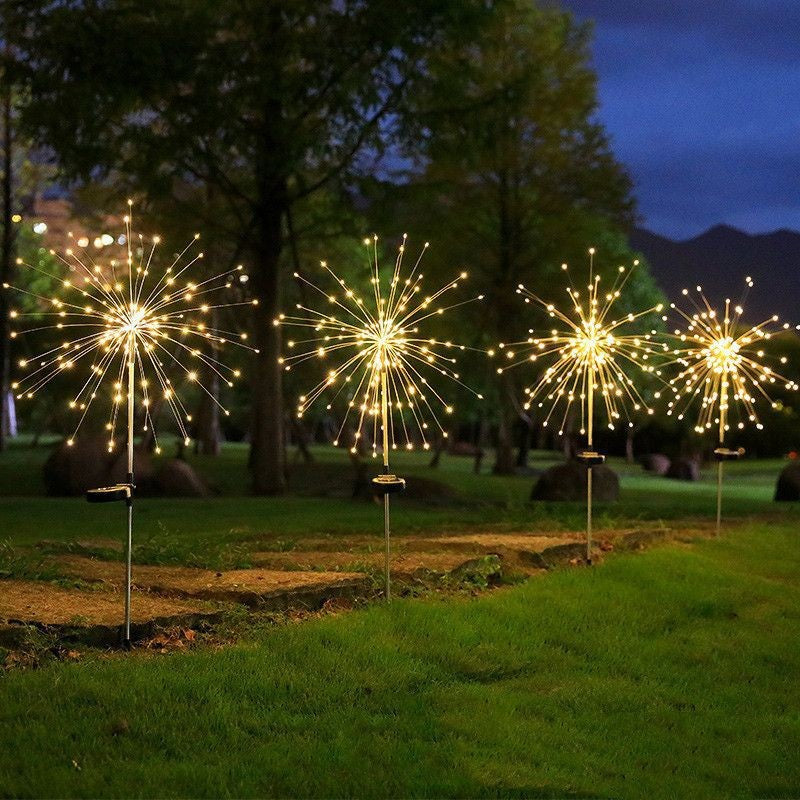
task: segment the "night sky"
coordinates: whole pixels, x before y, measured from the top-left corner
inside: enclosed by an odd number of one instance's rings
[[[580,19],[595,19],[594,59],[599,78],[601,117],[613,139],[614,151],[633,174],[644,226],[672,238],[689,238],[720,222],[754,233],[790,228],[800,230],[800,0],[561,0]]]

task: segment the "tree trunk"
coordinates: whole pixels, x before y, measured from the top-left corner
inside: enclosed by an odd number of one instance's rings
[[[634,439],[636,431],[635,427],[626,427],[625,447],[626,463],[633,464],[635,459],[634,448]]]
[[[433,450],[433,454],[429,464],[430,468],[435,469],[439,466],[442,454],[446,451],[449,442],[449,438],[440,432]]]
[[[201,391],[194,432],[195,438],[195,452],[204,455],[218,456],[220,452],[221,438],[219,396],[220,389],[219,374],[209,365],[204,363],[202,368],[201,383],[209,392]],[[212,313],[210,324],[214,329],[218,327],[218,315],[215,309]]]
[[[539,425],[537,430],[536,443],[536,450],[543,450],[550,449],[549,431],[545,426]]]
[[[201,370],[200,383],[207,391],[201,391],[193,433],[195,441],[195,454],[218,456],[221,448],[220,408],[219,404],[220,388],[220,377],[210,365],[203,363]],[[218,264],[221,260],[218,233],[214,232],[206,242],[205,249],[206,264],[214,265],[214,271],[219,271]],[[206,195],[206,207],[210,210],[214,208],[216,191],[214,185],[207,185],[205,189]],[[219,328],[219,310],[213,307],[209,319],[210,328]],[[213,357],[219,357],[215,343],[210,345],[213,351]],[[231,266],[235,263],[236,257],[231,262]]]
[[[283,430],[282,370],[278,362],[281,348],[280,327],[273,324],[280,312],[280,258],[282,246],[282,223],[286,201],[286,181],[262,188],[258,214],[258,238],[254,248],[255,268],[251,279],[258,303],[253,309],[254,341],[258,352],[251,370],[252,382],[252,435],[250,459],[254,493],[261,495],[275,495],[286,491],[285,463],[285,446]]]
[[[474,474],[480,474],[482,462],[487,444],[488,434],[488,426],[486,414],[482,413],[480,419],[476,444],[475,455],[473,467]]]
[[[219,396],[219,377],[213,370],[206,366],[203,378],[203,384],[209,393],[201,392],[200,401],[197,414],[196,433],[196,452],[205,455],[217,456],[220,452],[221,444],[221,434],[219,408],[217,403]]]
[[[513,413],[506,403],[502,403],[500,409],[495,460],[493,468],[493,474],[500,475],[509,475],[514,473],[513,432]]]
[[[507,377],[504,372],[499,378],[499,417],[495,463],[493,467],[493,474],[502,475],[510,475],[515,473],[515,465],[513,441],[513,428],[517,415],[513,407],[511,388]]]
[[[530,421],[521,420],[516,460],[516,467],[519,469],[526,469],[528,466],[528,458],[530,449],[532,434],[532,426]]]
[[[12,124],[12,101],[10,81],[6,80],[2,97],[3,137],[2,147],[3,153],[2,176],[2,239],[0,243],[0,452],[5,448],[6,436],[8,393],[10,377],[10,339],[8,291],[2,288],[3,284],[10,282],[13,263],[14,233],[12,226],[12,149],[13,145]]]
[[[569,411],[563,425],[563,434],[560,438],[562,451],[565,459],[570,460],[574,459],[585,442],[584,441],[578,442],[575,430],[575,416],[574,409]]]
[[[507,328],[508,296],[506,290],[512,287],[514,265],[513,244],[511,238],[511,221],[508,171],[504,168],[498,170],[497,195],[497,205],[498,237],[497,241],[498,265],[498,273],[495,328],[501,340]],[[499,417],[497,435],[497,443],[493,473],[501,475],[514,474],[513,438],[513,424],[515,416],[509,394],[509,382],[504,372],[498,379],[498,403]]]
[[[294,436],[299,452],[305,464],[309,465],[314,463],[314,457],[309,448],[312,438],[309,433],[304,424],[299,420],[295,414],[289,413],[287,417],[291,432]]]

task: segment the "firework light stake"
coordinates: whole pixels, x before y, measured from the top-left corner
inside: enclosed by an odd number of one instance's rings
[[[776,315],[757,325],[739,329],[747,295],[753,284],[752,278],[747,277],[745,291],[739,304],[734,307],[731,317],[731,300],[726,298],[724,317],[721,324],[718,315],[705,296],[701,286],[695,287],[701,303],[690,298],[695,308],[694,314],[687,312],[674,305],[670,305],[687,323],[686,331],[676,329],[672,335],[676,343],[671,353],[682,368],[678,375],[669,381],[675,396],[669,404],[667,414],[672,415],[679,407],[683,398],[687,407],[699,396],[701,403],[695,431],[702,434],[716,423],[718,445],[714,451],[717,468],[717,483],[715,532],[718,536],[721,531],[724,462],[737,460],[744,455],[744,448],[732,449],[725,447],[725,433],[729,429],[731,401],[734,409],[742,409],[744,413],[737,426],[740,431],[745,428],[745,420],[762,429],[755,407],[758,394],[774,406],[764,386],[785,381],[785,389],[797,392],[798,384],[784,378],[763,363],[764,351],[751,349],[753,345],[770,339],[773,333],[790,329],[788,323],[780,324]],[[679,420],[684,418],[685,409],[676,414]],[[784,365],[788,360],[781,356],[780,361]],[[681,294],[690,296],[687,288]]]
[[[110,432],[108,451],[113,452],[117,414],[124,395],[126,402],[126,483],[87,491],[87,501],[97,503],[124,501],[127,508],[126,567],[123,645],[130,648],[134,469],[134,437],[136,374],[138,366],[143,397],[144,431],[152,430],[159,453],[151,409],[152,392],[148,388],[145,365],[149,366],[187,445],[189,441],[187,427],[192,420],[166,370],[170,367],[182,370],[186,378],[207,394],[225,414],[229,414],[200,380],[198,371],[187,367],[180,356],[196,359],[231,386],[240,373],[212,356],[204,354],[194,342],[212,342],[217,349],[228,343],[256,352],[246,343],[247,333],[233,334],[213,328],[192,318],[192,312],[206,314],[214,309],[254,304],[258,301],[192,305],[202,296],[232,286],[233,276],[242,271],[241,265],[196,283],[188,282],[181,289],[175,286],[177,279],[203,257],[201,252],[185,263],[180,262],[193,243],[188,244],[150,288],[145,288],[160,237],[153,237],[149,253],[144,248],[144,240],[140,235],[141,259],[134,265],[130,214],[125,217],[128,279],[127,294],[114,260],[101,267],[78,241],[84,255],[78,256],[70,249],[66,250],[67,259],[49,251],[83,281],[83,288],[18,259],[18,263],[79,292],[81,299],[76,302],[38,295],[25,289],[4,284],[4,289],[13,289],[55,309],[49,312],[11,313],[12,320],[24,316],[56,315],[60,322],[35,328],[80,328],[84,334],[50,349],[34,359],[20,360],[20,367],[34,366],[34,371],[11,386],[20,392],[16,399],[31,398],[64,370],[72,369],[81,359],[92,357],[91,373],[69,405],[81,415],[67,445],[71,446],[106,376],[115,377],[111,415],[107,427]],[[119,359],[119,372],[110,368]],[[242,284],[247,279],[239,273]]]
[[[273,324],[311,328],[315,335],[301,342],[287,341],[289,351],[299,344],[311,347],[299,353],[280,357],[279,361],[288,371],[297,363],[316,357],[323,359],[340,351],[349,351],[343,361],[306,395],[301,396],[297,414],[301,418],[310,405],[329,387],[337,397],[349,384],[355,384],[335,444],[339,444],[350,410],[358,404],[359,414],[351,452],[357,455],[361,436],[367,417],[373,417],[373,457],[377,457],[378,439],[382,447],[383,472],[370,482],[376,494],[383,497],[384,517],[384,566],[385,600],[391,600],[390,495],[404,491],[405,481],[390,472],[390,450],[397,447],[396,429],[405,440],[405,449],[413,449],[409,427],[417,427],[425,450],[430,449],[426,434],[429,417],[446,439],[447,434],[437,418],[427,393],[449,414],[453,411],[421,370],[431,370],[452,380],[481,397],[462,382],[447,351],[454,349],[465,351],[467,346],[420,336],[418,324],[472,300],[432,309],[431,304],[445,292],[458,288],[458,279],[466,279],[466,272],[422,300],[414,299],[421,290],[420,262],[427,247],[427,242],[405,280],[401,276],[406,239],[404,234],[398,253],[388,291],[382,293],[377,251],[377,235],[363,243],[371,248],[370,265],[374,310],[322,261],[320,266],[336,281],[342,295],[329,294],[297,272],[296,278],[323,296],[344,318],[337,317],[300,304],[296,307],[309,316],[280,315]],[[393,413],[399,418],[399,425],[393,426]]]
[[[644,407],[649,415],[653,413],[621,365],[635,365],[640,371],[658,374],[650,361],[660,348],[655,347],[654,330],[640,334],[622,334],[619,329],[646,315],[663,310],[660,304],[638,312],[626,314],[612,321],[608,317],[631,272],[622,267],[610,292],[601,300],[599,294],[600,275],[594,275],[593,264],[595,249],[589,251],[589,277],[587,300],[582,304],[579,292],[570,284],[566,290],[571,302],[571,316],[543,300],[520,284],[516,292],[524,297],[526,303],[535,302],[567,328],[561,330],[553,329],[550,336],[531,337],[524,341],[498,345],[512,364],[498,368],[497,372],[551,355],[556,356],[556,361],[532,387],[525,390],[527,396],[526,409],[539,397],[539,408],[550,405],[543,424],[546,428],[559,403],[566,398],[559,436],[563,434],[563,429],[573,402],[579,401],[581,410],[581,433],[587,436],[587,449],[578,453],[578,459],[587,468],[586,562],[592,564],[593,504],[593,468],[605,463],[605,456],[594,450],[595,390],[600,390],[610,430],[630,404],[637,411]],[[567,264],[562,264],[562,270],[567,272]]]

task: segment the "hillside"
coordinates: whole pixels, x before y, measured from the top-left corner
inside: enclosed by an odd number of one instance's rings
[[[659,284],[671,299],[679,296],[682,288],[702,285],[704,292],[714,303],[723,301],[727,296],[736,301],[742,297],[745,276],[751,276],[756,284],[747,298],[746,313],[749,320],[760,320],[776,313],[793,324],[800,322],[800,233],[785,229],[766,234],[751,235],[732,227],[718,224],[693,239],[674,241],[644,229],[636,229],[630,237],[632,246],[645,255]]]

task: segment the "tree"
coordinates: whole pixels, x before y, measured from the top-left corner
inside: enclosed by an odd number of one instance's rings
[[[419,97],[418,130],[427,137],[427,161],[413,202],[425,218],[443,217],[437,249],[463,264],[488,299],[471,327],[479,333],[476,343],[487,346],[524,337],[532,321],[521,314],[515,287],[522,281],[548,296],[561,284],[552,279],[563,261],[582,266],[587,248],[607,231],[625,229],[634,220],[630,181],[623,167],[615,160],[606,135],[596,116],[596,78],[590,66],[588,26],[576,24],[568,13],[520,0],[493,3],[493,12],[478,42],[466,39],[440,51],[431,65],[430,93]],[[486,393],[499,409],[496,473],[514,471],[512,427],[522,414],[516,374],[505,372]]]
[[[0,287],[11,282],[16,274],[15,263],[19,247],[17,231],[25,201],[30,201],[49,179],[49,170],[29,157],[33,148],[18,130],[20,107],[24,104],[25,94],[20,85],[12,15],[5,5],[2,12],[3,35],[0,41],[0,150]],[[5,448],[6,429],[10,416],[8,405],[9,399],[11,344],[9,339],[11,302],[8,292],[0,288],[0,452]]]
[[[0,190],[2,209],[0,219],[0,287],[10,282],[15,258],[12,202],[14,181],[13,172],[14,155],[13,126],[13,103],[14,83],[11,76],[11,46],[6,36],[3,45],[2,74],[3,78],[0,93],[0,114],[2,118],[2,130],[0,175],[2,182]],[[10,363],[9,308],[7,293],[0,288],[0,452],[5,448],[5,442]]]
[[[25,22],[19,45],[28,69],[26,77],[32,100],[22,117],[27,130],[54,149],[66,175],[83,179],[113,172],[133,177],[147,196],[171,196],[176,182],[209,186],[226,206],[225,221],[252,266],[251,288],[259,303],[253,315],[254,341],[260,352],[252,369],[252,486],[257,493],[278,493],[284,489],[283,425],[279,329],[271,325],[281,306],[286,219],[295,203],[363,168],[365,160],[380,154],[392,133],[395,117],[426,70],[425,63],[444,43],[452,29],[462,29],[482,3],[459,0],[422,0],[414,3],[350,0],[169,0],[156,4],[138,0],[7,0]]]

